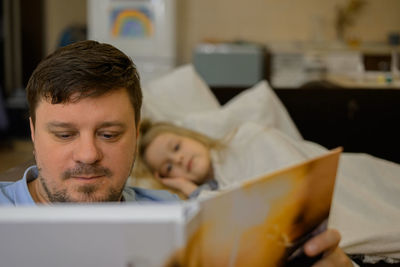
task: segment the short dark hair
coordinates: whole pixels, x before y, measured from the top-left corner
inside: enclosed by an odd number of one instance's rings
[[[34,124],[35,122],[35,112],[38,104],[43,98],[53,104],[65,103],[77,101],[83,98],[101,96],[110,91],[125,88],[129,95],[135,114],[135,122],[137,127],[140,117],[140,111],[142,103],[142,94],[139,75],[137,70],[131,59],[121,51],[111,45],[90,40],[73,43],[73,44],[60,48],[41,61],[32,74],[30,78],[26,89],[30,115]]]

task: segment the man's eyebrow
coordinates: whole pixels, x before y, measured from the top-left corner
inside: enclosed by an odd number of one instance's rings
[[[72,123],[66,122],[52,121],[46,124],[47,128],[47,129],[58,128],[76,128],[76,125]],[[124,128],[125,130],[126,126],[124,123],[116,121],[110,121],[108,122],[103,122],[98,125],[97,128],[117,127]]]
[[[50,122],[46,124],[47,128],[47,129],[56,128],[75,128],[75,125],[71,123],[61,122],[55,121],[51,121],[53,122]]]
[[[103,122],[98,125],[98,128],[116,127],[124,128],[124,129],[126,128],[126,124],[123,123],[118,121],[109,121],[107,122]]]

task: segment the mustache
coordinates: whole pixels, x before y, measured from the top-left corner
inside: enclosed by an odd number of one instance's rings
[[[102,176],[111,177],[113,174],[110,169],[107,168],[102,166],[89,164],[80,164],[71,169],[67,169],[67,170],[63,172],[62,177],[64,180],[76,176],[85,175],[98,176]]]

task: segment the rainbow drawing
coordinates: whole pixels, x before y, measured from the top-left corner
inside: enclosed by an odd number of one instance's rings
[[[142,38],[151,37],[154,31],[153,26],[153,21],[150,10],[147,8],[143,8],[137,9],[131,8],[129,9],[117,9],[112,11],[111,18],[111,28],[112,36],[116,37],[137,38]]]

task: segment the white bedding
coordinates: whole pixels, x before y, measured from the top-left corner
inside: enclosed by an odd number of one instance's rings
[[[250,121],[258,123],[262,125],[276,128],[284,132],[288,135],[295,139],[301,139],[301,135],[281,102],[269,87],[266,82],[262,82],[250,89],[243,92],[221,107],[211,91],[207,86],[199,77],[191,65],[187,65],[177,69],[173,72],[167,75],[145,85],[143,89],[143,95],[144,99],[142,112],[144,118],[150,118],[157,121],[170,121],[175,123],[204,133],[212,137],[218,138],[222,137],[243,123]]]
[[[143,109],[143,117],[158,121],[169,121],[204,133],[213,137],[220,138],[247,122],[266,128],[273,128],[276,136],[281,132],[285,137],[271,143],[271,149],[267,149],[270,158],[277,159],[281,158],[280,164],[275,161],[269,161],[268,171],[295,162],[294,158],[288,161],[286,156],[291,147],[298,149],[306,158],[325,151],[319,146],[303,140],[298,130],[280,101],[273,91],[266,82],[262,82],[240,94],[223,106],[220,106],[211,91],[198,76],[191,65],[179,68],[173,72],[161,78],[147,84],[143,89],[144,98]],[[383,258],[400,259],[400,165],[373,157],[365,154],[353,154],[343,153],[341,158],[329,224],[340,231],[342,235],[341,247],[348,253],[355,254],[368,254],[371,262]],[[247,164],[248,172],[254,175],[258,167],[254,164]],[[246,152],[257,155],[266,151],[256,147]],[[220,184],[225,184],[221,179]],[[259,157],[261,161],[266,159]]]

